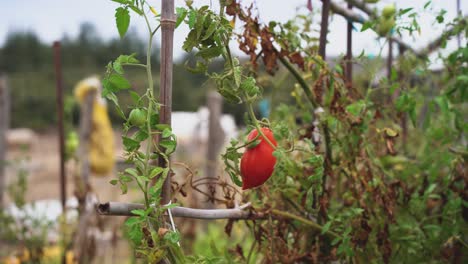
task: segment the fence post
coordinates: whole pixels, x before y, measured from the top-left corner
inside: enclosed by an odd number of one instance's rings
[[[7,146],[6,135],[9,128],[10,116],[10,97],[8,83],[6,74],[0,72],[0,209],[4,208],[4,195],[6,187],[6,177],[5,173],[6,161],[6,152]]]
[[[208,133],[207,147],[206,158],[206,177],[211,181],[216,180],[216,175],[218,167],[218,155],[224,141],[224,132],[221,126],[222,104],[222,97],[217,92],[209,91],[207,98],[207,104],[209,112],[209,117],[208,124],[209,128]],[[205,191],[214,195],[216,191],[216,184],[209,184],[205,186],[208,190]],[[214,203],[209,203],[205,205],[208,208],[214,208]]]

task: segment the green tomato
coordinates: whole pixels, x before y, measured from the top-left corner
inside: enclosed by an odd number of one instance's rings
[[[395,21],[394,18],[387,19],[383,18],[382,17],[379,21],[379,24],[377,25],[376,32],[381,36],[385,36],[390,33],[390,32],[395,25]]]
[[[72,131],[68,133],[65,146],[65,150],[67,155],[73,155],[73,153],[75,153],[78,147],[79,143],[79,139],[77,133],[73,131]]]
[[[136,108],[138,109],[134,109],[130,112],[128,120],[132,126],[141,126],[145,124],[146,120],[146,113],[144,110],[140,109]]]
[[[396,13],[396,8],[394,4],[390,4],[390,5],[385,6],[382,11],[382,16],[388,19],[393,17]]]

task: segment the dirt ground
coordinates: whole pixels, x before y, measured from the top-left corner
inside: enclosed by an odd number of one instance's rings
[[[28,174],[28,189],[26,193],[26,200],[31,201],[56,199],[60,199],[59,172],[59,156],[58,137],[55,131],[40,133],[36,133],[29,146],[9,146],[7,153],[7,160],[11,162],[6,171],[7,184],[13,182],[17,176],[19,165],[27,170]],[[120,200],[118,188],[109,184],[110,180],[115,177],[113,173],[103,177],[91,177],[91,183],[98,192],[99,201],[116,200]],[[73,197],[74,187],[72,177],[73,163],[66,163],[67,181],[66,189],[68,198]],[[116,154],[117,157],[121,157],[123,152],[120,138],[115,136]]]

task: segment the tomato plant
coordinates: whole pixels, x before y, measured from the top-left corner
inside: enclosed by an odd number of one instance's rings
[[[444,59],[446,67],[438,77],[430,71],[427,56],[435,48],[417,52],[399,42],[401,54],[386,78],[376,79],[383,60],[366,58],[364,52],[352,61],[363,65],[365,82],[358,80],[347,86],[341,59],[333,65],[318,53],[319,44],[313,26],[314,14],[301,15],[284,23],[272,21],[265,25],[252,13],[253,6],[245,8],[233,0],[221,1],[219,13],[211,10],[209,6],[196,7],[189,0],[186,7],[178,7],[176,25],[185,23],[190,30],[182,47],[185,51],[194,53],[195,61],[186,64],[189,71],[209,77],[225,100],[232,104],[244,104],[246,108],[245,123],[252,131],[246,140],[232,139],[222,156],[227,174],[233,183],[244,188],[243,193],[229,185],[227,179],[219,183],[223,188],[224,199],[209,197],[231,208],[240,200],[251,202],[251,217],[244,222],[255,240],[246,251],[257,251],[256,257],[264,263],[319,263],[335,261],[358,263],[418,263],[432,260],[462,262],[466,259],[467,210],[466,151],[464,116],[466,109],[466,47],[461,47]],[[140,67],[148,72],[148,90],[142,95],[130,92],[135,109],[145,109],[146,120],[139,120],[136,133],[130,133],[129,124],[125,124],[123,140],[127,159],[133,165],[111,182],[126,192],[128,182],[136,182],[145,200],[144,209],[133,210],[126,223],[131,238],[138,251],[151,263],[167,258],[175,264],[186,260],[177,244],[181,234],[167,229],[162,215],[172,206],[155,207],[160,201],[162,183],[171,173],[170,155],[175,150],[176,140],[169,126],[160,123],[160,106],[153,93],[153,81],[149,56],[153,37],[159,26],[152,26],[147,15],[149,10],[156,16],[150,21],[159,23],[157,12],[145,1],[118,0],[121,6],[116,10],[117,26],[121,35],[125,34],[130,20],[129,11],[133,11],[147,21],[149,36],[147,63],[142,65],[134,54],[121,56],[107,66],[103,95],[115,102],[123,118],[116,93],[131,86],[124,76],[124,67]],[[418,11],[412,8],[398,9],[392,6],[382,11],[382,18],[368,10],[370,20],[364,21],[361,30],[373,29],[383,36],[396,38],[406,31],[411,35],[419,32]],[[436,45],[441,45],[456,34],[467,34],[467,18],[455,18]],[[269,119],[257,119],[254,109],[260,98],[270,96],[276,106]],[[244,255],[244,247],[240,247],[223,258],[249,262],[251,254]],[[234,56],[230,45],[234,38],[240,50],[249,56],[247,61]],[[225,65],[221,71],[209,71],[210,64],[220,58]],[[157,166],[150,161],[163,159],[169,166]],[[150,141],[145,151],[139,151],[142,141]],[[225,228],[228,236],[234,223],[231,219]],[[154,134],[160,138],[159,146],[152,141]],[[204,259],[193,255],[189,260],[195,262]],[[418,69],[418,75],[411,74],[411,69]],[[440,17],[436,16],[437,23],[444,23]],[[233,26],[237,23],[241,24],[239,31]],[[422,10],[428,11],[429,1]],[[427,79],[437,85],[428,85]],[[262,188],[250,189],[263,184]],[[183,195],[182,187],[177,190]],[[137,124],[130,118],[130,124]]]

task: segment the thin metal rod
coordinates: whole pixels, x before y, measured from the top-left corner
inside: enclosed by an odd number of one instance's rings
[[[346,65],[346,82],[348,89],[352,87],[352,38],[353,22],[352,22],[348,20],[347,25],[347,44]],[[350,10],[352,9],[352,5],[348,2],[348,9]]]
[[[231,209],[198,209],[182,207],[175,207],[170,209],[173,217],[178,217],[200,219],[250,219],[255,216],[248,211],[244,211],[243,209],[250,207],[250,202],[244,205],[237,208]],[[106,203],[97,205],[97,210],[99,214],[103,215],[124,216],[135,216],[131,211],[138,209],[144,210],[145,208],[144,204],[129,203],[111,202]],[[261,217],[258,214],[257,217]]]
[[[61,54],[61,46],[59,41],[55,41],[53,44],[54,56],[54,60],[56,79],[56,98],[57,116],[58,120],[57,124],[59,145],[59,153],[60,175],[60,192],[61,198],[62,212],[66,212],[66,183],[65,160],[65,142],[64,133],[63,118],[64,114],[63,113],[64,109],[63,104],[63,86],[62,77]]]
[[[175,24],[174,4],[174,0],[163,0],[161,4],[162,5],[161,20],[161,56],[160,79],[160,100],[161,104],[160,115],[160,123],[171,125],[172,97],[173,67],[173,40]],[[171,195],[171,184],[170,173],[164,183],[162,189],[162,195],[161,204],[165,204],[169,203]],[[159,166],[164,167],[168,165],[163,158],[159,158]]]

